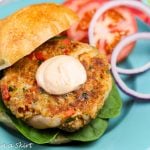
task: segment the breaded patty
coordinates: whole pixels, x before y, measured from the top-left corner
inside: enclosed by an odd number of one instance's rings
[[[54,38],[48,41],[36,49],[34,52],[20,60],[12,66],[4,71],[4,75],[0,82],[0,86],[3,100],[7,108],[9,108],[14,115],[18,118],[23,120],[30,125],[36,128],[42,129],[47,128],[57,127],[70,132],[77,130],[87,124],[90,120],[95,118],[98,112],[102,107],[107,96],[111,88],[112,82],[111,76],[109,70],[109,65],[106,59],[103,55],[99,54],[97,50],[91,46],[82,43],[71,41],[69,39],[60,37],[62,38]],[[48,94],[41,88],[37,85],[36,81],[35,76],[37,69],[41,63],[45,60],[58,55],[70,55],[80,60],[80,61],[84,66],[86,70],[87,74],[87,79],[86,83],[82,85],[79,89],[69,93],[60,96],[52,95]]]

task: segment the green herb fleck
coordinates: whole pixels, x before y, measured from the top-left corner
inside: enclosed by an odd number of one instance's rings
[[[27,88],[25,87],[23,87],[23,92],[26,92],[27,90]]]
[[[46,93],[44,89],[43,88],[39,88],[41,94],[42,93]]]
[[[82,98],[86,100],[90,97],[89,96],[88,93],[84,92],[83,94],[82,92]]]
[[[61,45],[57,48],[63,49],[67,46]]]
[[[93,66],[89,66],[89,70],[93,69]]]
[[[15,87],[11,86],[8,87],[9,92],[11,92],[15,90]]]
[[[39,60],[38,63],[38,65],[41,65],[43,61]]]
[[[69,118],[64,122],[67,123],[71,122],[75,120],[75,116],[74,118],[71,117]]]

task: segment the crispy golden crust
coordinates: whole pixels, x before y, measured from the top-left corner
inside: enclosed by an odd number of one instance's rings
[[[5,105],[8,107],[17,118],[20,118],[26,121],[31,125],[37,128],[59,127],[60,128],[69,131],[73,131],[78,129],[88,123],[92,119],[96,117],[97,113],[102,107],[107,96],[111,88],[112,83],[111,78],[109,71],[109,65],[103,55],[99,54],[97,50],[90,46],[82,43],[71,41],[61,38],[63,39],[55,40],[57,39],[50,40],[38,48],[36,51],[22,59],[5,71],[5,74],[1,81],[0,86]],[[51,57],[62,54],[71,55],[79,59],[84,66],[86,70],[87,74],[87,82],[83,85],[77,90],[64,95],[58,96],[50,95],[37,86],[35,79],[35,74],[37,69],[41,62]]]
[[[57,35],[63,31],[67,29],[74,23],[78,20],[78,18],[74,12],[67,8],[63,6],[58,5],[49,3],[45,3],[43,4],[38,4],[29,6],[20,10],[3,20],[0,30],[0,70],[7,67],[12,65],[13,64],[21,58],[31,53],[36,48],[49,39]]]

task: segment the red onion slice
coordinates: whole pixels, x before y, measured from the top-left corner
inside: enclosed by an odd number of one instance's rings
[[[144,34],[144,32],[142,33],[137,33],[133,35],[127,37],[122,40],[115,48],[112,54],[111,62],[112,72],[113,75],[117,83],[122,90],[123,91],[129,95],[131,96],[139,99],[150,100],[150,94],[145,94],[137,92],[127,87],[120,77],[117,71],[117,65],[116,67],[117,61],[117,57],[122,49],[124,47],[132,42],[133,42],[140,39],[150,39],[150,33],[146,32]]]
[[[144,72],[150,69],[150,62],[141,67],[133,69],[124,69],[117,67],[117,72],[120,74],[133,75],[139,74]]]

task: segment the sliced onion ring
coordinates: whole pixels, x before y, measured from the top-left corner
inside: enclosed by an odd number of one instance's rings
[[[131,96],[139,99],[150,100],[150,94],[145,94],[137,92],[127,87],[123,81],[121,79],[117,71],[117,65],[116,67],[117,61],[117,57],[122,49],[124,47],[132,42],[133,42],[140,39],[150,39],[150,33],[146,32],[142,32],[144,33],[137,33],[129,36],[123,39],[115,48],[112,54],[111,62],[112,72],[113,75],[118,85],[121,89],[123,91],[127,94]]]
[[[124,69],[117,67],[117,72],[120,74],[133,75],[139,74],[144,72],[150,69],[150,62],[141,67],[133,69]]]
[[[122,1],[116,0],[115,1],[111,1],[106,3],[99,8],[94,15],[90,23],[89,30],[88,29],[89,43],[94,46],[95,46],[96,43],[94,41],[94,27],[97,21],[102,14],[106,11],[112,8],[119,6],[124,6],[131,7],[135,8],[144,12],[149,16],[150,16],[150,8],[147,6],[143,4],[142,3],[135,0],[126,0]]]

